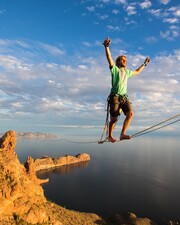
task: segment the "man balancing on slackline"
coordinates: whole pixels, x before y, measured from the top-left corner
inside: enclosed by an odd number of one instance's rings
[[[129,139],[131,138],[131,136],[126,134],[126,132],[129,126],[131,121],[134,114],[131,103],[127,95],[127,81],[130,77],[138,75],[145,67],[150,61],[150,57],[147,57],[142,65],[137,69],[132,71],[127,69],[126,68],[127,63],[127,59],[125,55],[120,55],[116,60],[116,65],[111,57],[111,53],[109,48],[110,42],[111,42],[109,38],[106,38],[103,43],[104,47],[105,47],[105,51],[111,74],[111,83],[112,85],[110,94],[108,98],[108,101],[110,105],[110,117],[111,115],[109,126],[109,130],[108,141],[112,142],[116,142],[116,140],[113,136],[113,131],[116,123],[120,114],[120,112],[121,108],[123,112],[126,117],[124,121],[120,136],[120,140]]]

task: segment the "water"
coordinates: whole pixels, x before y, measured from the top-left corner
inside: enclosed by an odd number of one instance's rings
[[[66,166],[52,170],[42,171],[38,172],[38,177],[43,178],[49,178],[50,180],[48,184],[43,185],[45,196],[52,201],[66,208],[86,212],[92,212],[107,216],[119,212],[133,212],[139,217],[148,217],[159,223],[164,219],[169,220],[180,220],[180,197],[179,193],[180,189],[180,160],[179,141],[177,137],[161,137],[145,136],[142,138],[136,138],[129,141],[125,141],[113,144],[107,143],[102,145],[94,144],[76,144],[59,141],[54,141],[34,140],[18,141],[16,152],[23,163],[28,155],[37,158],[43,155],[48,155],[52,157],[57,157],[69,154],[74,155],[85,152],[91,155],[91,159],[89,162],[71,166]],[[70,137],[69,139],[76,140],[76,137]],[[91,136],[90,140],[94,140]]]

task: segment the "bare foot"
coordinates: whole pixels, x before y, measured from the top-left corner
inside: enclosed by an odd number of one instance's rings
[[[116,139],[112,137],[108,137],[108,141],[113,143],[117,141]]]
[[[123,140],[131,139],[131,136],[129,135],[121,134],[120,139],[120,141]]]

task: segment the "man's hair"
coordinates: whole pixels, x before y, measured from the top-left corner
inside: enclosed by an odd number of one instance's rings
[[[120,66],[119,61],[120,58],[125,57],[126,59],[128,58],[124,55],[121,55],[117,57],[116,62],[116,66],[119,67]]]

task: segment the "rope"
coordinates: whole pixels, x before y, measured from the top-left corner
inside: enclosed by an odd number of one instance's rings
[[[139,136],[147,134],[163,128],[178,122],[179,120],[180,122],[180,119],[178,119],[169,123],[168,123],[164,125],[161,124],[163,124],[180,116],[180,114],[179,114],[175,116],[174,116],[159,123],[147,128],[143,130],[133,134],[132,136],[131,134],[131,138],[139,137]],[[104,126],[103,133],[101,137],[100,141],[74,141],[67,139],[58,139],[53,141],[65,141],[76,144],[91,144],[95,143],[102,144],[105,142],[107,142],[112,143],[107,140],[107,136],[106,137],[103,141],[102,138],[103,138],[106,128],[107,130],[107,125],[108,123],[107,118],[106,116],[106,121]],[[120,142],[120,140],[119,140],[115,142]],[[162,125],[163,126],[160,126],[158,125]],[[108,117],[108,112],[107,115]],[[107,135],[107,133],[105,134]]]
[[[98,143],[97,139],[96,141],[74,141],[67,139],[57,139],[52,141],[64,141],[76,144],[87,144]]]
[[[132,138],[139,137],[139,136],[150,133],[151,132],[153,132],[157,130],[161,129],[165,127],[173,124],[179,121],[180,121],[180,119],[177,120],[172,122],[159,127],[152,130],[146,131],[147,132],[142,132],[139,134],[135,134],[130,137]]]
[[[107,141],[109,134],[109,109],[110,105],[109,107],[109,102],[107,99],[107,107],[106,112],[107,110],[106,118],[102,134],[100,140],[99,139],[98,144],[102,144]],[[105,132],[106,130],[106,135],[104,139],[103,141],[103,139]]]
[[[150,127],[143,130],[132,135],[131,134],[131,138],[136,137],[142,135],[142,133],[150,133],[145,131],[151,130],[151,129],[160,125],[167,122],[180,116],[180,114],[177,114],[177,115],[163,121]],[[153,129],[155,130],[149,131],[152,132],[158,129]],[[180,121],[178,120],[174,122],[173,123]],[[165,125],[167,126],[171,124],[172,123]],[[162,128],[164,127],[163,125]],[[162,127],[158,128],[159,129]]]

